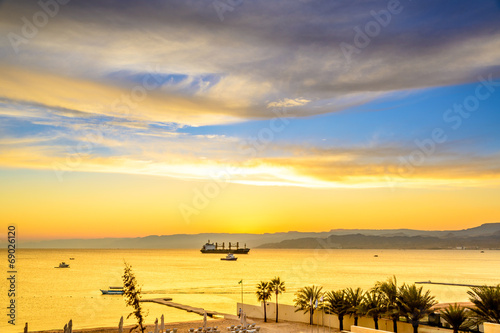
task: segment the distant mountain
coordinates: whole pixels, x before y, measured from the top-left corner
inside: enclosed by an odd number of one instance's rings
[[[330,234],[328,232],[312,233],[289,232],[285,233],[245,234],[217,233],[187,234],[164,235],[160,236],[155,235],[143,237],[131,238],[113,238],[91,239],[72,239],[50,240],[23,242],[18,242],[18,246],[22,248],[111,248],[160,248],[174,249],[201,248],[207,241],[220,243],[225,242],[227,247],[228,242],[234,243],[239,242],[240,247],[246,246],[252,248],[265,243],[274,242],[279,242],[283,240],[304,237],[326,237]]]
[[[432,230],[431,231],[425,230],[401,229],[335,229],[328,232],[332,235],[345,235],[360,234],[365,235],[388,236],[426,236],[443,238],[456,237],[486,236],[496,232],[500,232],[500,223],[485,223],[480,226],[472,228],[459,230],[444,230],[440,231]]]
[[[474,228],[456,231],[426,231],[422,232],[413,230],[404,230],[391,233],[382,233],[378,230],[368,231],[350,234],[343,231],[324,238],[314,237],[308,237],[282,241],[277,243],[269,243],[258,246],[258,248],[291,249],[317,249],[321,248],[330,249],[334,248],[339,249],[439,249],[462,248],[493,249],[500,249],[500,223],[490,223]]]
[[[18,242],[18,246],[22,248],[157,248],[174,249],[199,248],[208,241],[221,243],[228,242],[234,243],[239,242],[240,246],[267,248],[317,248],[323,246],[350,248],[440,248],[464,246],[475,246],[487,248],[500,248],[498,241],[500,237],[500,223],[488,223],[474,228],[459,230],[427,231],[423,230],[401,229],[335,229],[328,232],[301,232],[293,231],[282,233],[248,234],[214,233],[165,235],[159,236],[155,235],[143,237],[131,238],[74,239],[68,239]]]

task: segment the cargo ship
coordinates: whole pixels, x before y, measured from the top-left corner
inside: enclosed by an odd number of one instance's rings
[[[246,247],[246,243],[243,249],[239,247],[239,242],[235,243],[237,244],[228,243],[228,247],[226,247],[224,241],[222,244],[214,243],[210,243],[210,239],[202,248],[200,251],[203,253],[214,253],[219,254],[223,253],[228,254],[228,253],[239,254],[247,254],[251,250],[250,249]]]

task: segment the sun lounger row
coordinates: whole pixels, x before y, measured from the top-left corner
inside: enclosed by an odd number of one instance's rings
[[[232,325],[229,327],[227,327],[228,332],[235,333],[235,332],[238,333],[242,332],[251,333],[260,332],[260,328],[259,326],[255,326],[255,324],[249,324],[245,327],[244,327],[241,325]]]
[[[219,329],[218,331],[218,326],[214,326],[216,327],[208,327],[206,328],[200,327],[196,329],[192,328],[187,332],[192,333],[220,333]]]

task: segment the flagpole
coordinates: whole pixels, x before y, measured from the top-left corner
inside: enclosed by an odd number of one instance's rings
[[[242,306],[244,304],[243,299],[243,278],[241,281],[241,294]]]

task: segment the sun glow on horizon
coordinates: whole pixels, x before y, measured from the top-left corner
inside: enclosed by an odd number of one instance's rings
[[[147,5],[109,0],[67,4],[34,36],[16,44],[11,38],[0,39],[0,173],[1,220],[19,225],[21,239],[129,237],[183,233],[320,231],[341,228],[371,228],[458,229],[500,220],[500,112],[500,93],[498,8],[494,2],[475,3],[459,0],[461,10],[449,16],[449,4],[433,4],[432,12],[422,2],[411,2],[361,50],[357,48],[357,27],[365,27],[379,9],[370,1],[328,2],[295,1],[249,2],[225,14],[224,20],[203,2],[151,1]],[[42,10],[37,2],[3,1],[0,13],[0,31],[4,36],[23,35],[22,19]],[[340,45],[351,45],[356,52],[345,52]]]

